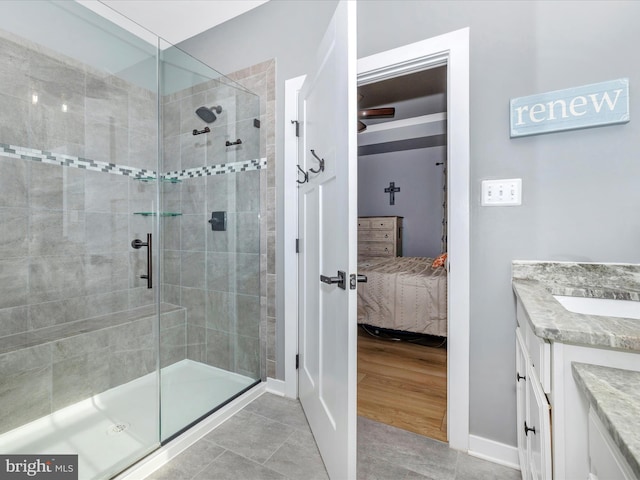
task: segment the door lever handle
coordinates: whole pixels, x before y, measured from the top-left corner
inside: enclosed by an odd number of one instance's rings
[[[321,274],[320,278],[321,282],[327,284],[337,284],[340,289],[346,290],[346,273],[342,271],[338,271],[338,277],[329,277]]]
[[[359,283],[366,283],[367,281],[367,277],[366,275],[358,274],[351,274],[350,277],[350,287],[351,291],[356,289],[356,284]]]

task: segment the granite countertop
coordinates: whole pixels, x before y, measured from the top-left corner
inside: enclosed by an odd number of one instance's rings
[[[573,362],[572,371],[574,379],[589,401],[592,407],[610,434],[635,475],[640,479],[640,432],[637,427],[637,421],[640,416],[640,372],[619,369]]]
[[[561,262],[543,262],[513,261],[512,285],[536,336],[552,341],[599,347],[606,347],[640,352],[640,320],[624,318],[581,314],[567,311],[552,295],[564,295],[603,298],[611,298],[640,301],[640,265],[616,264],[600,264]]]

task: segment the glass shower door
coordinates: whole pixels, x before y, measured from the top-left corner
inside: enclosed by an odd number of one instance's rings
[[[261,371],[260,321],[262,314],[260,295],[260,177],[267,162],[260,156],[260,98],[256,95],[175,47],[161,45],[161,76],[162,158],[165,180],[162,184],[165,216],[161,217],[163,237],[161,251],[163,262],[163,308],[172,308],[176,319],[161,321],[160,343],[161,371],[161,439],[166,441],[260,381]],[[186,349],[181,346],[186,333]]]
[[[0,1],[0,454],[38,455],[45,461],[52,455],[78,455],[79,479],[99,479],[113,476],[264,378],[265,286],[259,282],[266,265],[265,236],[259,231],[261,184],[266,184],[260,97],[131,23],[136,36],[73,1]]]
[[[0,230],[0,454],[37,455],[44,462],[60,454],[78,455],[79,479],[108,478],[159,446],[157,287],[147,288],[147,262],[157,265],[157,253],[147,257],[147,247],[133,249],[131,241],[158,237],[158,216],[138,214],[158,211],[157,154],[158,137],[157,42],[147,43],[74,2],[0,1]]]

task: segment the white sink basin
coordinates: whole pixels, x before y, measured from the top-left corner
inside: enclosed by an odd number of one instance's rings
[[[575,313],[605,316],[629,318],[640,319],[640,302],[625,300],[577,297],[568,296],[554,295],[554,298],[559,301],[564,308]]]

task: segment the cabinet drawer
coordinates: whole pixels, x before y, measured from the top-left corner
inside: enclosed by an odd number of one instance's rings
[[[551,393],[551,351],[549,342],[535,335],[532,328],[526,313],[518,300],[517,305],[517,322],[520,327],[524,342],[534,369],[541,383],[545,393]]]
[[[392,241],[394,237],[394,230],[375,230],[371,229],[373,230],[361,231],[358,232],[358,241]]]
[[[550,343],[538,337],[530,330],[529,335],[527,335],[526,343],[532,364],[541,383],[545,393],[551,393],[551,362]]]
[[[394,246],[393,243],[373,242],[367,242],[363,243],[358,243],[358,251],[360,255],[377,256],[395,256]]]

